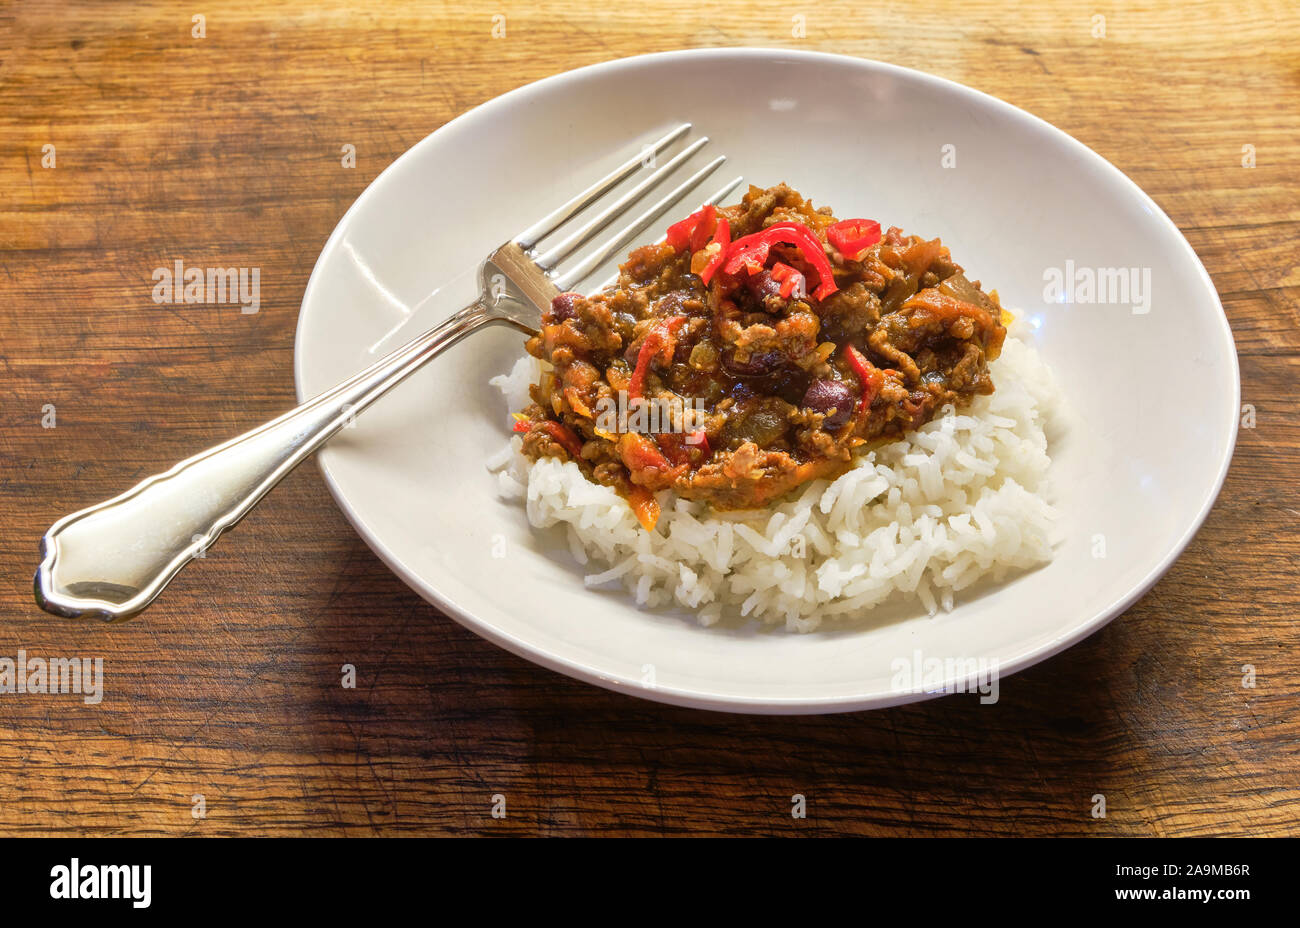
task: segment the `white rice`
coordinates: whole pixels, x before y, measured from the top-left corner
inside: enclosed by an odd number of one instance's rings
[[[785,501],[761,511],[716,513],[703,503],[677,498],[670,490],[656,494],[663,512],[654,532],[643,531],[626,502],[611,489],[589,482],[575,463],[546,458],[530,464],[519,452],[520,437],[489,461],[503,498],[524,500],[528,520],[537,529],[560,525],[572,557],[587,568],[588,587],[625,587],[642,607],[687,607],[706,625],[737,614],[800,632],[812,631],[826,619],[859,616],[890,598],[916,600],[932,615],[953,608],[955,595],[983,578],[997,579],[1051,560],[1056,514],[1048,500],[1048,432],[1060,405],[1058,389],[1046,366],[1030,347],[1009,334],[999,359],[990,366],[997,389],[959,413],[949,406],[919,430],[863,456],[855,467],[835,480],[810,482]],[[538,378],[538,360],[525,356],[508,374],[492,378],[514,413],[529,404],[528,386]]]

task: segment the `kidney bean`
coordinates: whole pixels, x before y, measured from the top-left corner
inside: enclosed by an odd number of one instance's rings
[[[563,292],[553,298],[549,311],[549,321],[555,324],[561,323],[577,315],[576,302],[583,298],[580,294],[573,292]]]
[[[803,398],[802,406],[827,416],[823,421],[823,429],[836,430],[848,422],[857,398],[848,386],[842,382],[828,379],[818,379],[810,384]]]
[[[761,303],[769,296],[780,296],[781,282],[774,279],[769,271],[765,269],[757,274],[745,278],[746,285],[755,298]]]
[[[747,360],[742,362],[736,360],[734,348],[723,351],[722,358],[722,363],[725,368],[735,374],[743,376],[758,376],[770,373],[783,365],[786,360],[785,356],[782,352],[774,350],[758,354],[751,354]]]

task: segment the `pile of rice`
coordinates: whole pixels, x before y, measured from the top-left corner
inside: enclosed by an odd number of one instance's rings
[[[530,464],[519,452],[519,436],[489,461],[503,497],[524,501],[529,522],[537,529],[561,525],[573,557],[592,571],[584,579],[589,588],[623,585],[643,607],[688,607],[707,626],[726,616],[748,616],[798,632],[814,631],[826,618],[859,616],[890,598],[918,600],[931,615],[953,608],[955,594],[984,578],[995,580],[1051,560],[1056,513],[1047,500],[1048,430],[1059,409],[1059,393],[1048,368],[1030,347],[1009,334],[1000,358],[990,366],[997,390],[957,413],[950,405],[922,428],[863,456],[855,467],[837,479],[812,481],[787,500],[764,510],[720,513],[664,490],[657,496],[663,512],[654,532],[643,531],[625,501],[611,489],[589,482],[575,463],[546,458]],[[528,405],[528,385],[537,381],[538,360],[525,355],[509,374],[493,378],[513,413]]]

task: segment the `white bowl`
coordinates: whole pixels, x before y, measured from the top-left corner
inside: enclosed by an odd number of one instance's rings
[[[1064,538],[1050,565],[963,599],[937,619],[893,609],[807,635],[699,627],[687,615],[640,611],[620,592],[589,592],[562,541],[530,530],[520,505],[499,500],[483,461],[507,440],[508,414],[489,380],[522,353],[522,337],[501,329],[481,333],[442,356],[359,418],[319,455],[321,469],[341,508],[373,550],[421,595],[478,634],[541,665],[615,690],[676,704],[740,712],[802,713],[856,710],[908,702],[928,695],[896,686],[893,662],[914,656],[985,659],[1005,676],[1076,643],[1133,603],[1167,570],[1201,524],[1221,485],[1235,440],[1240,388],[1233,341],[1213,285],[1188,243],[1154,202],[1113,166],[1072,138],[1021,110],[958,84],[902,68],[848,57],[775,50],[730,49],[673,52],[605,63],[550,78],[506,94],[445,125],[399,158],[359,197],[326,243],[305,293],[297,333],[295,372],[299,398],[310,398],[473,299],[477,263],[490,251],[667,127],[689,120],[732,159],[723,171],[764,186],[784,181],[842,216],[868,216],[926,237],[941,236],[959,262],[1037,326],[1031,340],[1055,371],[1075,416],[1065,437],[1050,450]],[[1064,303],[1047,295],[1045,277],[1068,262],[1076,268],[1139,268],[1150,272],[1149,306]]]

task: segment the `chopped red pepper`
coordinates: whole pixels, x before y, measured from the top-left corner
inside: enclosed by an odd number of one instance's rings
[[[688,247],[693,251],[704,247],[713,231],[716,218],[716,207],[709,205],[667,228],[666,242],[678,252]],[[698,245],[694,244],[697,233],[702,227],[707,227],[702,233]]]
[[[547,419],[543,424],[543,428],[550,436],[554,440],[562,446],[575,458],[581,458],[583,443],[573,431],[560,423]]]
[[[771,277],[782,284],[779,294],[785,300],[792,296],[801,297],[806,295],[806,284],[804,275],[791,266],[782,262],[777,262],[770,270]]]
[[[704,428],[700,427],[689,433],[688,432],[685,440],[687,444],[698,447],[702,452],[705,459],[711,457],[711,450],[708,441],[706,432]]]
[[[718,218],[711,242],[693,253],[691,264],[691,271],[699,275],[703,283],[707,285],[725,260],[730,241],[730,231],[729,222],[724,218]]]
[[[571,429],[558,422],[551,420],[540,420],[518,419],[513,424],[512,431],[516,433],[527,433],[531,431],[534,425],[541,425],[542,429],[555,441],[565,448],[575,458],[581,457],[583,442]]]
[[[776,223],[758,232],[741,238],[732,243],[723,270],[727,274],[738,274],[742,268],[750,275],[758,273],[766,264],[772,246],[776,244],[786,244],[798,247],[804,258],[819,274],[819,286],[813,294],[819,301],[837,290],[830,265],[821,242],[808,226],[801,223],[786,221]]]
[[[884,377],[883,372],[877,368],[857,349],[851,345],[845,345],[845,356],[859,380],[861,393],[856,412],[860,414],[868,408],[883,385]]]
[[[697,213],[700,217],[699,221],[692,230],[689,243],[692,252],[702,250],[708,243],[715,230],[718,221],[715,206],[710,204]]]
[[[657,444],[645,435],[635,432],[622,433],[618,447],[621,458],[631,474],[634,483],[643,486],[648,484],[662,488],[670,485],[677,478],[689,470],[689,465],[684,463],[674,464],[669,461]],[[657,471],[653,474],[645,474],[647,470]]]
[[[706,286],[724,261],[730,241],[730,228],[727,219],[718,217],[716,207],[710,204],[667,229],[666,242],[677,251],[688,250],[692,253],[691,270],[700,276]]]
[[[882,236],[880,222],[864,219],[847,219],[831,225],[827,230],[827,239],[846,259],[857,260],[865,250],[879,242]]]
[[[627,388],[629,398],[638,398],[642,395],[645,379],[652,361],[658,355],[663,363],[668,363],[671,359],[675,345],[674,332],[687,321],[685,316],[674,316],[663,320],[650,330],[646,335],[639,350],[635,367]]]
[[[804,233],[811,238],[811,230],[801,224],[790,222],[778,222],[756,233],[739,238],[732,243],[724,269],[726,273],[737,274],[743,269],[749,275],[758,274],[766,264],[772,245],[785,240],[802,248],[804,243],[800,241]]]

